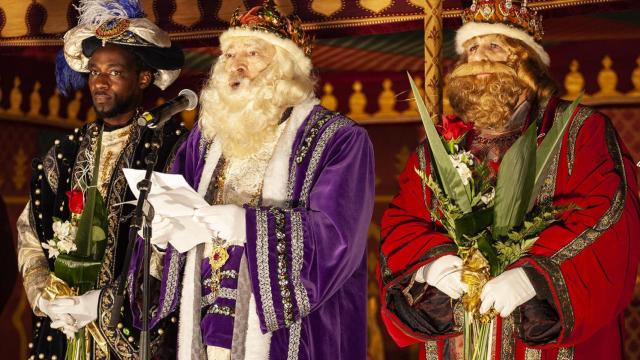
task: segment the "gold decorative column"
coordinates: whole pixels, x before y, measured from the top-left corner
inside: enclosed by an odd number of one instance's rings
[[[441,64],[442,42],[442,0],[427,0],[424,9],[424,67],[425,103],[434,122],[438,122],[442,111],[442,73]]]

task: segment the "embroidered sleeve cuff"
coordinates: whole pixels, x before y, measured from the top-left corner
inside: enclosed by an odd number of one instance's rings
[[[298,320],[308,315],[310,311],[309,297],[301,279],[304,250],[303,240],[306,223],[305,215],[302,211],[273,208],[261,208],[257,209],[247,208],[247,245],[246,249],[249,269],[262,331],[268,332],[292,325]]]
[[[558,264],[545,257],[533,256],[516,265],[524,269],[535,289],[537,294],[534,298],[522,305],[520,311],[521,315],[520,336],[524,341],[534,345],[542,346],[546,345],[557,346],[557,342],[562,342],[572,333],[574,321],[573,310],[567,287]]]

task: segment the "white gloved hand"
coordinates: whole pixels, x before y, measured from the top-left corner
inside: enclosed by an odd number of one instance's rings
[[[422,269],[422,276],[428,284],[435,287],[453,299],[458,299],[463,293],[467,291],[467,285],[462,282],[461,275],[463,260],[457,256],[451,255],[445,255],[426,265]]]
[[[73,318],[69,316],[69,320],[55,320],[51,322],[50,327],[53,329],[57,329],[65,334],[67,338],[71,339],[75,337],[75,335],[79,330],[76,324],[76,322]]]
[[[57,298],[55,300],[51,301],[50,308],[57,313],[64,313],[68,314],[75,319],[75,327],[78,329],[97,319],[98,311],[98,303],[101,290],[92,290],[80,296],[76,296]]]
[[[156,214],[153,219],[152,224],[152,232],[151,243],[160,249],[165,250],[170,239],[172,234],[171,229],[175,226],[179,226],[176,219],[174,219],[162,216]],[[143,229],[140,229],[137,234],[141,237],[143,237]]]
[[[75,320],[67,313],[58,313],[55,308],[53,310],[51,307],[52,302],[43,298],[44,297],[40,296],[37,301],[37,307],[51,319],[50,327],[54,329],[58,329],[61,331],[69,338],[73,337],[78,330],[75,326]]]
[[[515,268],[508,270],[486,283],[481,293],[481,298],[482,302],[479,311],[483,314],[493,307],[503,317],[507,317],[519,306],[523,304],[535,296],[536,292],[528,277],[522,268]]]
[[[222,239],[226,240],[228,245],[243,245],[246,241],[246,228],[245,209],[237,205],[229,204],[227,205],[219,205],[207,206],[196,210],[194,216],[196,220],[206,225],[212,231],[214,235]]]

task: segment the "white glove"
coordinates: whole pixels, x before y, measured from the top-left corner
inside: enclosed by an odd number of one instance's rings
[[[172,232],[171,233],[172,228],[179,225],[177,220],[175,219],[162,216],[156,214],[153,219],[152,224],[152,232],[151,243],[160,249],[165,250],[171,238]],[[143,237],[143,229],[140,229],[137,234],[141,237]]]
[[[73,337],[75,333],[78,329],[75,327],[75,320],[67,313],[58,313],[55,308],[53,310],[51,307],[52,302],[43,298],[44,297],[40,296],[37,301],[37,307],[51,319],[50,327],[54,329],[58,329],[64,333],[68,338]]]
[[[70,339],[73,338],[78,331],[79,330],[76,326],[75,324],[75,320],[71,320],[71,324],[65,320],[55,320],[50,323],[50,328],[54,329],[58,329],[60,331],[65,334],[66,337]]]
[[[207,206],[196,210],[194,216],[196,220],[206,225],[213,233],[216,237],[226,240],[228,245],[243,245],[246,241],[246,228],[245,209],[237,205],[230,204],[226,205],[219,205]]]
[[[463,293],[467,291],[467,285],[462,282],[461,275],[463,260],[457,256],[451,255],[446,255],[437,259],[431,263],[424,266],[420,269],[418,275],[422,275],[422,278],[430,285],[435,287],[453,299],[458,299]],[[420,274],[420,270],[422,270],[422,274]]]
[[[482,302],[479,311],[483,314],[493,307],[503,317],[509,316],[515,309],[535,296],[536,292],[525,272],[522,268],[515,268],[506,271],[495,278],[486,283],[481,293],[481,298]]]
[[[76,296],[57,298],[55,300],[51,301],[50,308],[57,313],[64,313],[68,314],[76,320],[74,325],[76,329],[82,328],[91,322],[97,319],[98,311],[98,303],[101,290],[92,290],[80,296]]]

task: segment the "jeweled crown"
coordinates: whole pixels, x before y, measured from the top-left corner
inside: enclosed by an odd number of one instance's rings
[[[272,33],[284,39],[292,40],[303,52],[306,56],[311,57],[313,38],[305,33],[302,29],[302,24],[300,19],[296,16],[287,17],[282,15],[277,9],[273,0],[266,0],[263,5],[254,7],[242,15],[238,9],[234,12],[230,21],[230,26],[245,28],[256,31],[264,31]]]
[[[484,23],[499,23],[520,29],[524,31],[534,38],[535,41],[540,42],[544,33],[542,26],[542,17],[534,10],[527,8],[527,0],[473,0],[472,5],[468,8],[464,10],[462,17],[463,23],[473,22]]]

